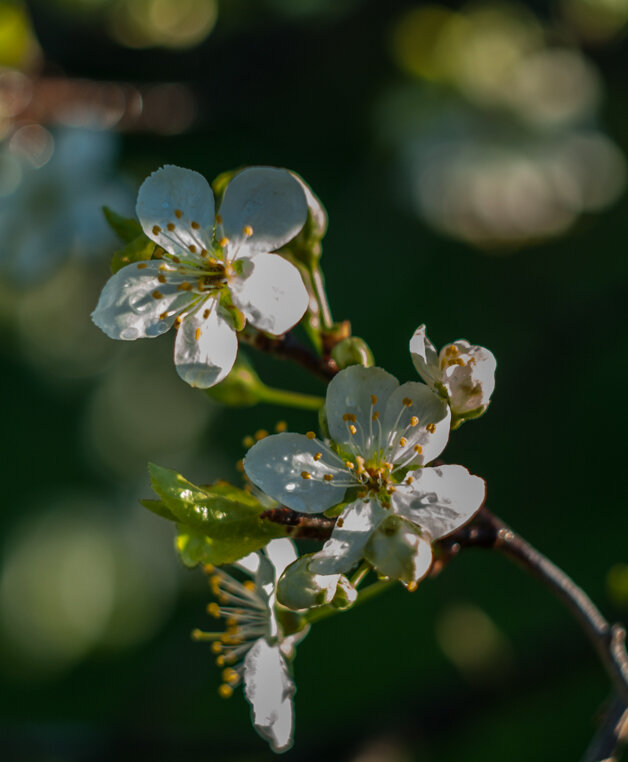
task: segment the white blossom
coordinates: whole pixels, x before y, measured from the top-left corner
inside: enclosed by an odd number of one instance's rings
[[[223,670],[219,694],[226,698],[232,695],[234,687],[243,682],[245,695],[252,707],[252,720],[255,727],[276,752],[286,751],[292,745],[294,714],[292,699],[297,689],[291,677],[290,662],[294,656],[296,645],[307,635],[308,627],[286,636],[276,611],[276,585],[279,577],[287,566],[296,560],[295,547],[289,539],[271,540],[263,551],[249,554],[234,565],[253,578],[241,582],[222,569],[209,567],[211,588],[218,601],[209,605],[208,610],[211,615],[226,620],[226,630],[214,633],[198,632],[198,639],[212,640],[212,650],[217,656],[216,662]]]
[[[486,348],[470,344],[467,340],[460,339],[443,347],[439,353],[426,335],[426,325],[420,325],[410,340],[410,350],[414,364],[419,374],[428,385],[448,400],[455,419],[475,418],[486,410],[495,386],[496,361],[494,355]]]
[[[276,335],[283,334],[300,320],[308,305],[308,294],[296,267],[273,252],[292,239],[302,227],[307,217],[307,201],[301,185],[287,170],[265,167],[252,167],[236,175],[227,186],[219,212],[214,215],[214,197],[209,183],[198,172],[169,165],[157,170],[143,183],[138,194],[137,215],[144,231],[163,251],[163,258],[127,265],[112,276],[105,286],[91,318],[111,338],[127,340],[155,337],[175,326],[178,330],[173,358],[179,375],[192,386],[206,388],[218,383],[229,373],[235,361],[238,344],[231,304],[257,329]]]
[[[283,433],[265,438],[251,448],[244,461],[246,473],[253,483],[287,507],[306,513],[320,513],[346,501],[330,538],[321,550],[313,555],[308,567],[311,572],[330,575],[347,572],[364,557],[384,575],[400,579],[412,587],[429,571],[431,559],[430,543],[452,532],[467,522],[480,507],[486,490],[483,480],[457,465],[425,467],[442,453],[447,442],[450,424],[450,412],[446,403],[424,384],[411,381],[402,385],[383,369],[352,366],[337,374],[327,388],[326,409],[330,440],[320,440],[312,431],[306,435]],[[393,560],[399,557],[400,543],[407,550],[401,565]]]

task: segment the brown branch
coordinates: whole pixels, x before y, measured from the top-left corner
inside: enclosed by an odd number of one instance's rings
[[[628,710],[625,702],[618,698],[614,698],[609,704],[601,720],[599,729],[580,762],[618,762],[623,748],[628,740]]]
[[[291,332],[279,337],[271,337],[248,326],[245,330],[239,334],[240,340],[260,351],[271,354],[280,358],[294,361],[319,378],[325,381],[330,381],[338,371],[335,361],[328,356],[319,357],[296,340]]]
[[[281,507],[263,512],[260,517],[291,528],[289,531],[290,536],[295,539],[305,539],[324,540],[328,539],[335,524],[335,519],[328,518],[324,516],[313,516],[296,512],[286,507]]]

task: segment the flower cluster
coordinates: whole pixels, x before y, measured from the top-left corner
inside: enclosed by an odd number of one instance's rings
[[[494,387],[495,359],[488,350],[459,339],[437,352],[420,325],[410,341],[411,358],[423,381],[400,382],[383,368],[373,367],[371,353],[363,339],[351,336],[347,323],[333,325],[318,264],[326,225],[326,213],[310,189],[293,172],[257,166],[235,174],[225,188],[218,214],[214,213],[214,195],[205,178],[190,170],[167,165],[150,176],[140,188],[136,211],[146,240],[153,242],[152,259],[129,263],[108,280],[93,315],[94,322],[112,338],[129,340],[156,336],[176,327],[175,362],[180,377],[193,386],[208,388],[227,378],[236,360],[239,333],[247,320],[258,331],[277,336],[292,328],[308,311],[304,325],[314,347],[306,366],[323,368],[332,377],[324,399],[272,389],[272,400],[319,410],[320,432],[259,434],[242,463],[248,487],[244,490],[222,483],[200,489],[169,469],[151,468],[152,482],[161,500],[144,503],[159,515],[178,523],[180,555],[188,565],[204,563],[215,598],[207,611],[226,623],[219,632],[195,632],[196,639],[209,641],[223,675],[219,694],[227,698],[241,682],[252,709],[253,725],[277,752],[292,745],[294,683],[289,669],[296,645],[305,635],[314,619],[352,606],[364,590],[359,587],[372,572],[381,580],[399,581],[411,592],[432,568],[433,544],[469,522],[485,500],[485,482],[462,466],[439,463],[452,429],[486,411]],[[284,536],[306,519],[326,530],[321,548],[299,557],[294,543]],[[239,393],[230,397],[223,383],[222,400],[236,404],[258,399],[246,385],[262,384],[243,360],[236,380]],[[244,581],[218,567],[228,563],[251,578]]]

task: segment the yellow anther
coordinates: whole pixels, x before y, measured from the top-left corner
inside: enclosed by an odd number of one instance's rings
[[[378,420],[380,415],[377,411],[373,413],[372,417],[372,421],[374,422]]]
[[[215,219],[217,224],[222,224],[223,220],[222,216],[219,214],[217,214]]]
[[[160,314],[159,318],[160,320],[164,320],[168,318],[169,315],[168,311],[164,311],[164,312]]]
[[[413,427],[417,426],[419,422],[419,418],[415,416],[412,416],[410,420],[410,425]]]
[[[225,699],[230,698],[233,694],[233,689],[229,684],[224,683],[219,686],[218,691],[220,697]]]
[[[208,253],[207,249],[203,248],[202,247],[200,254],[201,252],[201,256],[205,257],[206,255],[207,257]]]
[[[158,290],[156,290],[152,292],[152,297],[157,300],[163,298],[163,294]]]
[[[268,435],[268,431],[264,429],[259,429],[261,430],[256,431],[254,435],[255,441],[259,441],[267,437]]]
[[[322,457],[322,452],[318,452],[314,454],[313,458],[315,461],[319,461]]]
[[[387,494],[391,495],[392,494],[396,491],[396,488],[392,486],[387,489]]]
[[[413,483],[414,479],[412,476],[408,475],[405,481],[406,484],[409,485]]]
[[[253,580],[247,580],[243,582],[243,586],[249,591],[253,592],[256,590],[256,586]]]
[[[158,269],[162,272],[168,272],[170,271],[169,267],[165,264],[161,264]]]
[[[161,234],[161,227],[158,225],[154,225],[152,229],[153,236],[154,235],[158,235],[160,232]]]
[[[137,265],[137,269],[139,270],[147,268],[147,263],[143,262]]]
[[[450,344],[452,345],[448,345],[445,349],[445,354],[450,355],[454,355],[454,356],[459,354],[459,349],[456,345]]]
[[[331,482],[333,479],[334,478],[332,474],[325,474],[323,477],[323,479],[327,482]]]
[[[274,428],[275,432],[280,433],[286,432],[288,427],[286,421],[281,420],[277,422]]]
[[[219,655],[216,659],[215,661],[216,665],[220,668],[224,667],[226,662],[226,657],[222,655]]]
[[[250,435],[248,435],[243,438],[242,443],[244,447],[248,448],[252,447],[255,442],[254,438]]]
[[[358,473],[361,473],[365,471],[365,460],[363,456],[355,455],[355,459],[357,466]]]
[[[315,439],[316,437],[316,433],[312,431],[308,431],[307,433],[306,431],[306,437],[311,440]]]
[[[191,222],[191,226],[194,230],[198,230],[200,227],[199,223],[195,221],[193,221]]]
[[[213,257],[210,257],[208,260],[208,264],[213,267],[219,265],[218,260]]]
[[[193,287],[192,286],[189,282],[185,281],[186,282],[183,282],[177,286],[177,290],[182,291],[191,291]]]
[[[355,469],[355,465],[354,463],[350,461],[346,461],[345,464],[345,465],[349,470],[353,470]]]
[[[228,667],[229,668],[224,669],[222,674],[222,678],[225,683],[234,684],[239,681],[239,675],[237,671],[232,668]]]
[[[417,445],[414,446],[413,449],[415,453],[420,454],[423,452],[422,446],[417,444]]]
[[[344,524],[344,519],[340,517],[337,520],[336,525],[337,527],[342,528]]]
[[[230,240],[226,237],[222,237],[218,243],[219,246],[223,248],[228,245],[229,241]]]
[[[196,253],[197,249],[197,248],[194,244],[190,244],[188,247],[189,251],[192,253]]]
[[[171,256],[172,260],[174,263],[179,264],[181,260],[180,259],[178,256],[174,255]]]
[[[157,279],[159,283],[164,284],[167,282],[167,279],[165,275],[161,274],[159,275],[158,275]]]
[[[194,640],[198,641],[205,640],[206,638],[206,633],[205,633],[199,629],[194,629],[191,634],[191,638]]]
[[[253,235],[253,230],[252,226],[248,225],[246,225],[243,229],[243,233],[248,237],[249,237]]]
[[[168,231],[172,232],[173,231],[174,231],[176,226],[175,225],[174,223],[168,223],[167,226]]]
[[[182,215],[183,217],[183,212],[179,209],[175,209],[174,212],[177,219],[181,219]]]
[[[176,330],[177,329],[180,327],[182,321],[182,317],[180,315],[175,318],[174,326]]]
[[[412,581],[408,583],[407,588],[408,592],[415,592],[418,588],[418,583],[414,581]]]
[[[413,403],[411,399],[407,397],[402,400],[402,404],[407,407],[411,407]]]
[[[436,430],[436,426],[434,423],[430,423],[426,426],[426,430],[430,433],[433,434]]]
[[[244,461],[241,459],[236,462],[236,469],[240,472],[244,472]]]
[[[356,422],[356,414],[346,413],[343,416],[343,421],[348,422]]]
[[[207,611],[212,617],[216,618],[220,618],[220,607],[214,601],[207,606]]]
[[[203,568],[204,572],[207,574],[213,574],[215,570],[215,567],[211,564],[205,564]]]
[[[308,480],[312,478],[310,473],[306,471],[302,471],[301,473],[301,477],[305,480]]]
[[[218,641],[214,641],[211,645],[211,650],[214,654],[218,654],[222,653],[223,648],[223,644],[222,643]]]
[[[371,401],[373,405],[377,404],[378,400],[377,396],[375,395],[371,395]]]
[[[195,341],[199,341],[201,334],[201,328],[199,327],[197,327],[195,331]]]
[[[203,319],[205,319],[205,320],[209,317],[211,310],[208,308],[204,310],[203,315]]]
[[[399,441],[399,445],[404,448],[407,444],[408,443],[406,438],[405,437],[401,437]]]
[[[352,424],[349,426],[349,430],[352,435],[355,435],[357,432],[357,428],[355,427],[356,426]]]

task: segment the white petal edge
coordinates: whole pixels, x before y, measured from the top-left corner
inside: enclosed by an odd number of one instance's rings
[[[349,482],[357,484],[357,480],[348,470],[342,460],[329,451],[320,441],[296,433],[287,432],[265,437],[251,448],[244,459],[244,469],[251,481],[267,494],[293,510],[306,513],[320,513],[341,502]],[[325,481],[324,476],[331,474],[334,478],[330,481]],[[313,457],[320,452],[322,456],[318,461]],[[308,473],[311,478],[303,478],[302,473]]]
[[[220,209],[224,234],[230,241],[229,253],[236,251],[243,242],[247,250],[263,252],[273,252],[296,236],[302,228],[307,218],[307,203],[305,194],[300,184],[287,170],[270,167],[251,167],[237,174],[227,186]],[[246,230],[250,227],[253,231],[252,235],[247,235]]]
[[[260,253],[253,257],[242,260],[243,274],[232,279],[230,285],[234,303],[254,326],[260,330],[276,335],[283,334],[299,322],[307,309],[309,297],[298,269],[288,261],[276,254]]]
[[[415,368],[421,377],[428,385],[433,386],[435,382],[440,379],[440,373],[439,356],[435,347],[426,335],[426,325],[422,324],[417,328],[412,337],[409,345],[410,351]]]
[[[259,638],[247,653],[244,663],[244,686],[246,698],[251,705],[253,723],[260,735],[268,741],[275,752],[285,752],[292,744],[294,717],[292,701],[296,688],[289,674],[285,659],[278,645],[271,646],[264,638]]]
[[[219,305],[210,299],[193,314],[184,317],[176,337],[174,357],[177,372],[181,378],[193,387],[208,388],[220,382],[228,375],[236,359],[238,347],[237,336],[232,326],[221,315]],[[209,309],[209,316],[204,316]]]
[[[485,498],[486,488],[484,480],[472,474],[461,465],[445,465],[438,467],[426,467],[412,472],[413,480],[412,485],[400,484],[391,499],[391,507],[394,512],[408,519],[430,534],[432,540],[437,540],[460,528],[469,521],[480,508]]]

